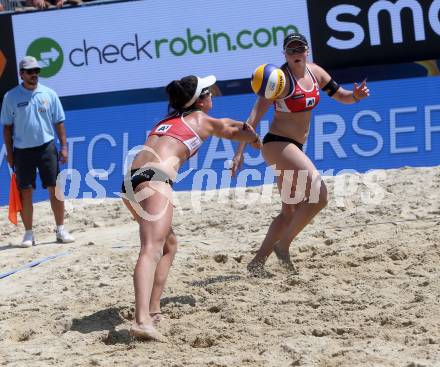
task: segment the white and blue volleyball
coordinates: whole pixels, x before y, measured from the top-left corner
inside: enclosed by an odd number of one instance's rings
[[[254,93],[258,95],[267,99],[275,99],[279,97],[282,93],[284,89],[286,84],[286,80],[284,72],[279,68],[275,65],[271,64],[262,64],[256,68],[252,75],[251,82],[251,86]]]

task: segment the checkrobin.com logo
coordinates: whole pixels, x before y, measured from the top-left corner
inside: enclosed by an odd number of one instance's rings
[[[242,29],[234,32],[214,31],[209,28],[203,31],[196,32],[187,27],[184,32],[174,36],[151,38],[141,33],[127,34],[125,38],[117,41],[108,40],[101,44],[93,42],[89,39],[84,38],[78,41],[72,49],[64,48],[64,54],[60,45],[51,38],[40,38],[33,41],[28,48],[27,54],[35,57],[42,65],[41,76],[47,78],[51,77],[57,74],[63,66],[64,59],[67,65],[77,68],[107,64],[115,64],[145,60],[155,60],[197,55],[246,51],[252,52],[256,49],[281,46],[284,38],[289,32],[298,32],[298,28],[292,24],[277,25],[267,28],[262,27],[255,29]]]
[[[42,68],[41,71],[40,76],[46,78],[52,77],[59,72],[63,65],[64,59],[63,50],[57,42],[50,38],[40,38],[33,41],[29,46],[27,50],[26,55],[32,56],[36,58],[39,62]]]

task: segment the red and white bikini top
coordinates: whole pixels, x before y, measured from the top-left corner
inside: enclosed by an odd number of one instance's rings
[[[168,136],[172,137],[182,142],[189,150],[190,156],[194,155],[200,147],[203,141],[198,135],[185,121],[183,115],[175,115],[166,118],[160,121],[152,130],[149,135]]]
[[[290,89],[289,93],[285,98],[276,100],[274,103],[275,109],[276,111],[287,112],[298,112],[307,111],[312,109],[318,105],[320,98],[319,86],[317,81],[313,73],[306,66],[307,72],[311,78],[313,82],[313,87],[309,90],[304,90],[299,84],[288,68],[284,68],[288,71],[290,82]]]

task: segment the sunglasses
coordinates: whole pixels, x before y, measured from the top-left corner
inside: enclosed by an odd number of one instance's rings
[[[308,49],[308,47],[306,46],[298,46],[300,47],[288,48],[285,49],[285,53],[288,55],[293,55],[297,53],[303,53],[307,51]]]
[[[202,90],[201,94],[200,94],[199,98],[204,98],[210,96],[212,96],[212,94],[209,88]]]
[[[24,72],[29,75],[36,74],[40,74],[41,69],[37,68],[33,68],[35,69],[23,69]]]

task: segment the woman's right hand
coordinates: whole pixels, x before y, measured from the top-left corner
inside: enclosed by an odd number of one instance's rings
[[[253,142],[248,144],[250,144],[254,149],[261,149],[263,145],[261,140],[257,135],[257,139]]]
[[[244,160],[243,153],[244,152],[237,152],[232,160],[231,171],[231,175],[233,176],[237,173],[241,166]]]

